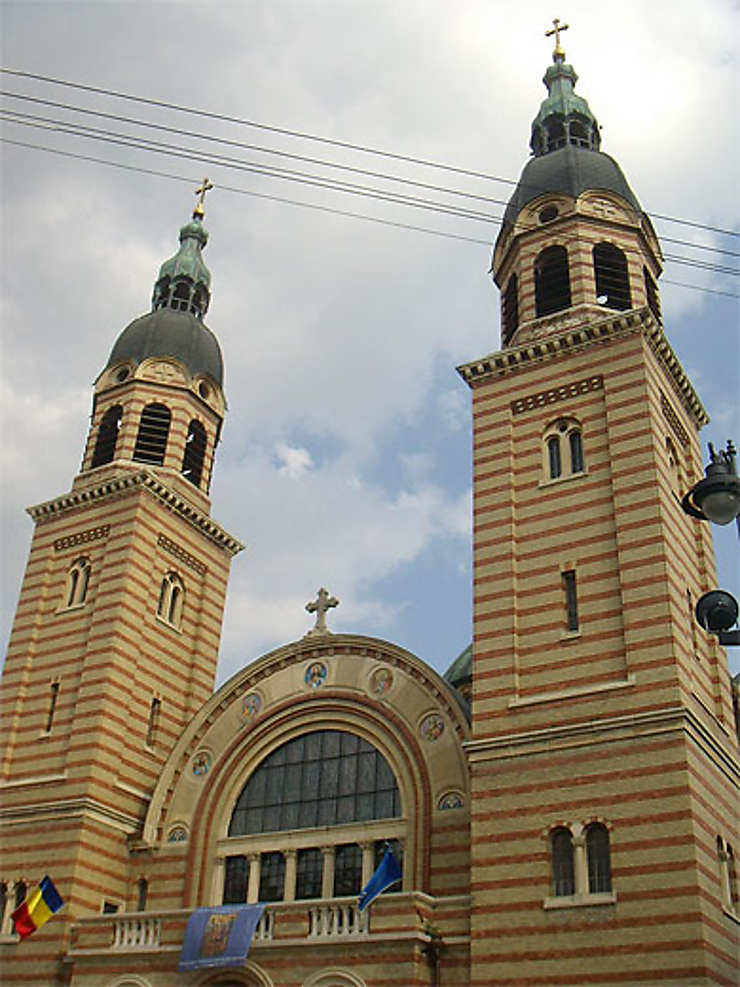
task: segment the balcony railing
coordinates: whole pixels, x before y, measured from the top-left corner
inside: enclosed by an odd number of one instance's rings
[[[401,940],[418,938],[420,934],[419,913],[434,907],[434,899],[421,892],[390,894],[360,914],[356,898],[345,898],[269,903],[254,931],[252,949],[279,947],[298,948],[322,943],[328,945],[354,939]],[[164,911],[105,914],[79,920],[72,925],[68,958],[126,953],[133,958],[133,954],[180,953],[191,908]],[[452,907],[456,917],[447,934],[468,936],[467,922],[459,919],[458,901],[469,901],[464,895],[449,899],[437,899],[438,906],[444,901],[442,908]]]

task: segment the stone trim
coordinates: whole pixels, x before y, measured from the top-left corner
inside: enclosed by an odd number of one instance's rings
[[[569,384],[539,392],[511,402],[511,410],[514,415],[558,402],[570,398],[574,398],[587,393],[603,389],[603,375],[595,375]]]
[[[159,534],[157,541],[157,545],[169,553],[173,555],[184,564],[198,573],[199,575],[204,576],[208,571],[208,567],[203,563],[180,546],[163,534]]]
[[[89,529],[75,534],[60,538],[54,541],[54,549],[58,551],[107,537],[110,531],[110,525],[105,525]]]
[[[661,408],[663,415],[681,444],[686,448],[689,444],[689,435],[683,427],[677,414],[661,389],[660,394]]]
[[[642,333],[656,357],[675,386],[676,392],[699,426],[707,424],[709,417],[658,322],[653,317],[647,306],[575,328],[552,333],[521,345],[493,353],[480,360],[458,366],[457,371],[470,387],[474,386],[478,381],[493,377],[504,377],[527,366],[560,356],[582,351],[588,347],[627,334]]]
[[[122,496],[139,488],[144,488],[174,512],[197,528],[205,537],[232,556],[243,550],[245,546],[209,517],[175,493],[150,471],[144,470],[138,472],[119,476],[94,487],[73,491],[61,497],[27,508],[27,512],[35,522],[82,507],[91,502]]]

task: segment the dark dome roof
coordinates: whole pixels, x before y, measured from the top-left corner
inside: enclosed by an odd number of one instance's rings
[[[539,196],[548,192],[565,194],[575,199],[587,190],[602,190],[614,192],[630,203],[639,216],[642,212],[639,202],[629,186],[617,162],[608,155],[599,151],[581,148],[568,144],[560,149],[532,158],[523,169],[518,185],[505,211],[502,229],[514,225],[522,209],[530,202]]]
[[[215,336],[199,319],[189,313],[167,308],[161,308],[136,319],[125,328],[116,341],[105,369],[122,361],[132,361],[137,364],[150,357],[159,356],[169,356],[181,361],[192,375],[207,374],[223,387],[223,363],[221,351]]]
[[[472,676],[472,642],[456,658],[444,674],[443,678],[448,682],[455,687],[470,680]]]

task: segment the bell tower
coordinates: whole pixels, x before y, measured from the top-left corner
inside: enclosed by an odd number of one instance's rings
[[[230,560],[243,546],[210,517],[209,486],[226,407],[220,346],[203,321],[210,301],[210,274],[201,255],[209,237],[203,226],[204,181],[191,221],[181,228],[179,251],[162,265],[154,289],[151,312],[132,321],[119,336],[95,384],[90,428],[81,468],[69,492],[28,510],[36,526],[2,678],[2,878],[6,902],[2,933],[10,936],[9,914],[21,886],[33,887],[44,873],[50,873],[68,908],[17,951],[6,938],[1,964],[11,983],[23,964],[25,982],[54,984],[61,976],[61,958],[70,921],[105,910],[135,909],[140,902],[127,900],[128,888],[137,886],[128,845],[140,827],[162,765],[190,719],[213,690]]]
[[[471,821],[471,984],[563,983],[724,984],[733,982],[738,954],[738,893],[729,876],[727,847],[737,848],[738,753],[725,654],[693,622],[694,601],[716,584],[710,533],[683,514],[679,497],[702,473],[697,431],[709,418],[664,333],[657,285],[662,263],[658,238],[616,161],[601,151],[598,123],[586,101],[575,93],[576,72],[565,60],[556,21],[556,49],[544,79],[548,94],[531,126],[531,157],[506,209],[493,255],[492,273],[501,293],[501,349],[458,369],[472,390],[474,480],[474,637],[472,662]]]

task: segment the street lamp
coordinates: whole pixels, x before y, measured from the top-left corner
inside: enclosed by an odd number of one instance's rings
[[[717,636],[720,644],[736,646],[740,645],[740,629],[730,629],[737,623],[739,611],[738,603],[730,593],[722,590],[712,590],[702,595],[697,602],[695,612],[698,623],[706,631]]]
[[[708,446],[711,460],[705,469],[706,477],[701,480],[684,495],[681,502],[683,510],[691,516],[703,520],[708,520],[721,525],[727,525],[737,518],[740,532],[740,478],[737,474],[735,461],[736,449],[729,439],[726,448],[717,454],[711,442]]]

